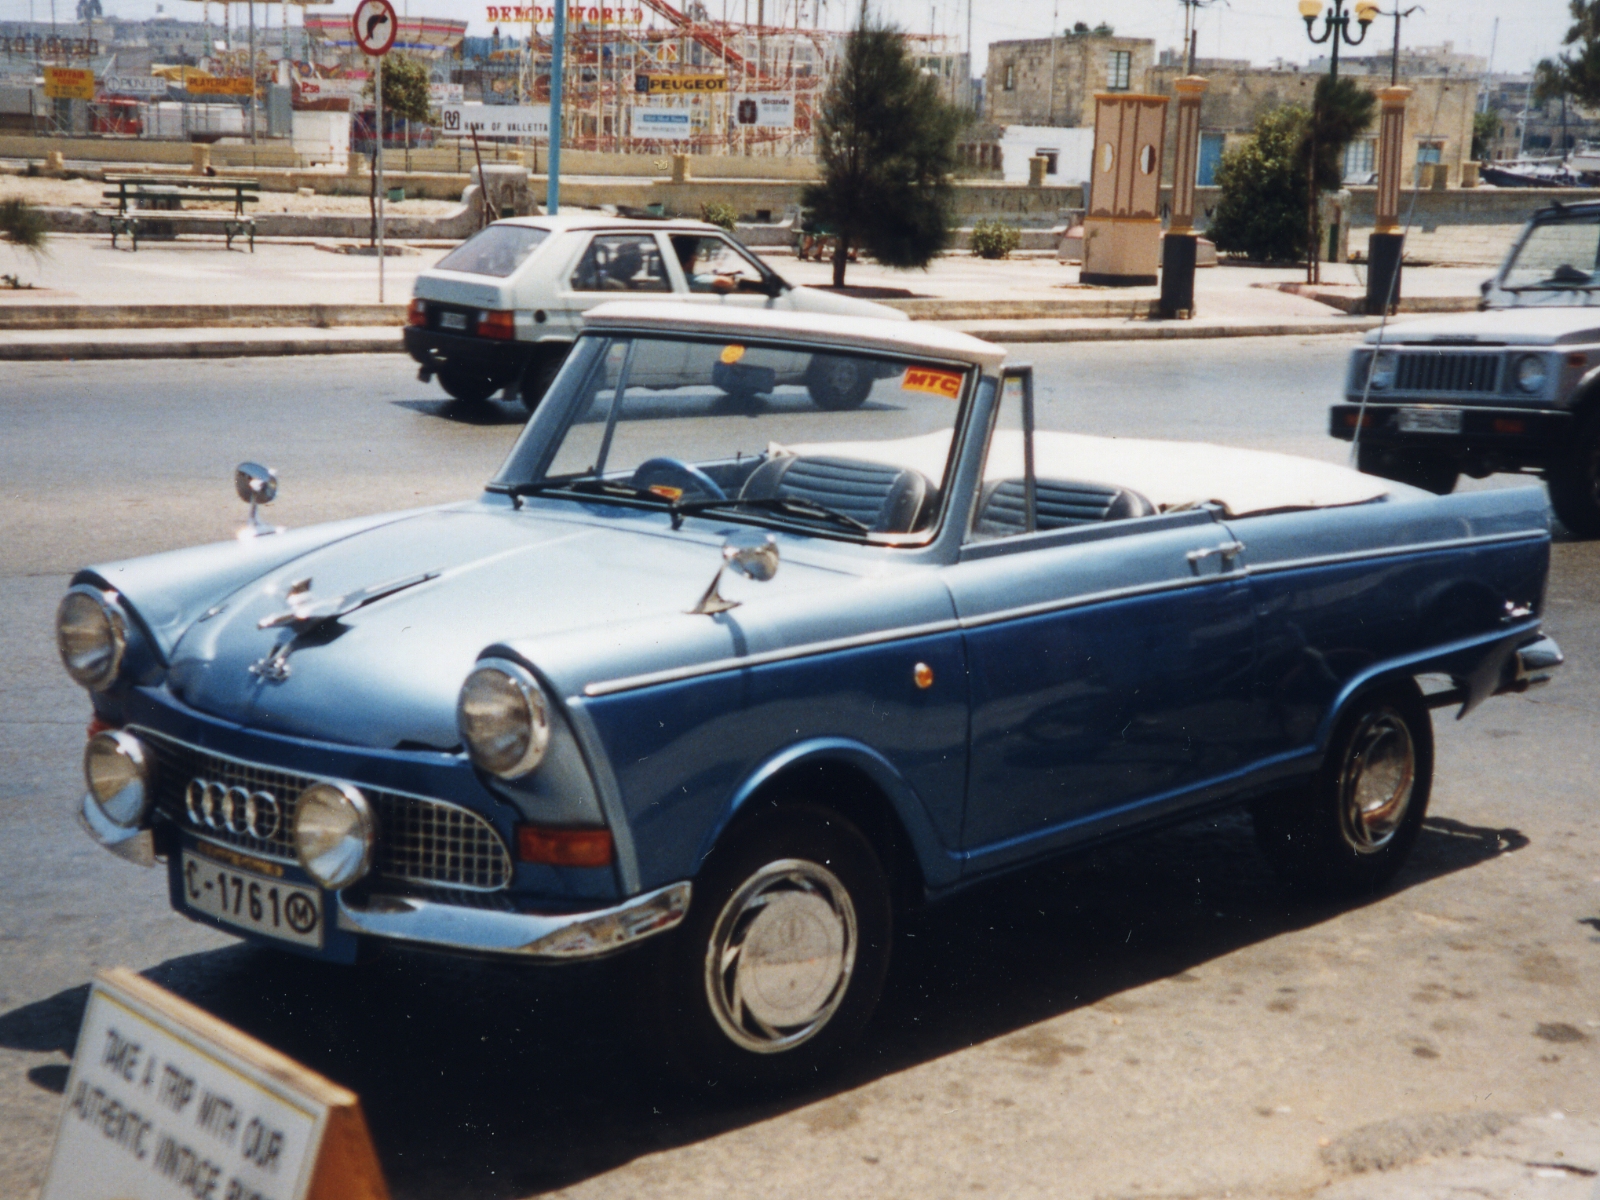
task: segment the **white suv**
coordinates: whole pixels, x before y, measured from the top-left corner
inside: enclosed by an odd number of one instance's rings
[[[526,409],[533,411],[564,361],[587,310],[608,300],[648,298],[895,319],[906,317],[888,306],[789,284],[721,228],[698,221],[609,217],[601,213],[505,219],[484,228],[416,279],[404,335],[407,351],[420,363],[423,382],[436,376],[449,395],[466,402],[481,402],[503,387],[515,384]],[[841,358],[813,371],[804,382],[820,407],[851,408],[865,399],[873,380],[856,378],[855,360]]]

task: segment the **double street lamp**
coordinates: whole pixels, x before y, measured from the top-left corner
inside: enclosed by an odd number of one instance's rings
[[[1298,7],[1301,16],[1305,22],[1308,37],[1313,44],[1331,43],[1331,57],[1330,76],[1337,79],[1340,43],[1353,47],[1362,43],[1370,26],[1379,13],[1379,5],[1373,0],[1357,0],[1351,13],[1345,11],[1344,0],[1332,0],[1332,5],[1325,12],[1321,0],[1300,0]],[[1315,32],[1315,22],[1319,16],[1323,18],[1323,31],[1319,37]],[[1348,30],[1353,19],[1358,26],[1360,32],[1353,38]]]

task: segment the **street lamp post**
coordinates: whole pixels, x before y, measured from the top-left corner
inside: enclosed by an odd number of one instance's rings
[[[1375,0],[1356,0],[1350,13],[1345,10],[1345,0],[1333,0],[1325,11],[1321,0],[1300,0],[1298,10],[1305,23],[1308,39],[1315,45],[1330,43],[1330,80],[1337,81],[1340,43],[1354,47],[1363,42],[1370,26],[1377,16],[1379,7]],[[1316,123],[1318,115],[1314,99],[1310,152],[1308,159],[1308,227],[1307,282],[1314,283],[1319,280],[1320,234],[1316,180]],[[1315,22],[1320,15],[1323,20],[1323,30],[1320,36],[1315,33]],[[1358,35],[1350,36],[1350,24],[1353,19],[1359,25]]]
[[[1398,219],[1400,176],[1402,170],[1405,109],[1412,90],[1398,85],[1398,67],[1401,20],[1422,9],[1417,5],[1401,10],[1397,4],[1395,10],[1379,14],[1394,18],[1394,28],[1390,86],[1379,93],[1381,107],[1374,231],[1369,235],[1367,285],[1365,312],[1370,315],[1380,315],[1395,308],[1399,301],[1405,236]]]

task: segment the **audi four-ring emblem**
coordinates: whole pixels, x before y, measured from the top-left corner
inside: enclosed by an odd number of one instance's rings
[[[188,784],[185,793],[185,808],[191,823],[219,831],[225,830],[237,835],[247,834],[260,840],[269,840],[279,831],[281,824],[281,804],[272,793],[195,777]]]

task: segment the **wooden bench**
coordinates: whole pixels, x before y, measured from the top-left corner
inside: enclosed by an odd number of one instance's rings
[[[103,192],[103,198],[117,201],[116,211],[103,213],[108,219],[114,249],[120,235],[127,235],[135,252],[142,229],[148,235],[159,229],[176,237],[175,224],[211,224],[222,226],[229,250],[235,237],[246,236],[253,254],[256,222],[245,210],[245,204],[258,202],[259,185],[255,180],[189,176],[107,175],[104,181],[117,189]],[[184,201],[213,201],[232,201],[232,212],[200,211],[184,207]]]

